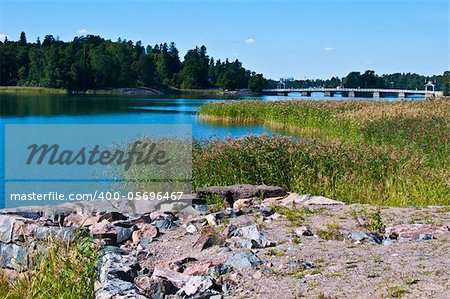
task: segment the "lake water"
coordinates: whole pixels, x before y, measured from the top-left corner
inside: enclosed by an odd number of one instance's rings
[[[263,134],[274,135],[275,133],[266,127],[258,125],[245,126],[237,125],[214,125],[205,123],[200,120],[197,113],[200,106],[207,103],[237,100],[236,98],[211,97],[199,98],[191,98],[186,96],[168,97],[135,97],[101,96],[13,95],[0,95],[0,113],[2,125],[9,124],[140,124],[186,124],[192,126],[192,137],[202,139],[231,138],[254,134],[258,135]],[[0,208],[4,207],[5,173],[5,156],[0,154],[0,189]],[[255,98],[249,97],[244,98],[266,101],[296,99],[301,98],[300,94],[292,94],[288,96],[267,96]],[[2,132],[0,142],[0,152],[4,154],[5,144],[5,135],[2,127]],[[314,98],[325,99],[321,94],[313,94]],[[113,132],[113,136],[119,136],[118,132]],[[85,142],[82,134],[80,143]],[[338,100],[343,98],[329,98]],[[79,141],[81,136],[77,136]]]

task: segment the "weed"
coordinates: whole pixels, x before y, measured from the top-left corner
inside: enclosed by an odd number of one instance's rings
[[[388,288],[388,296],[394,298],[400,298],[408,292],[403,286],[393,286]]]
[[[338,223],[336,222],[332,222],[334,223],[326,223],[325,225],[325,229],[319,229],[317,232],[318,237],[323,239],[326,240],[343,240],[344,238],[343,234],[340,231],[340,227]]]

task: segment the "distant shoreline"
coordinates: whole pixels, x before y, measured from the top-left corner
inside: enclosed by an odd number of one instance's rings
[[[181,94],[205,95],[228,96],[256,96],[257,94],[248,90],[224,91],[220,89],[177,89],[173,88],[167,89],[160,89],[143,87],[121,88],[100,89],[96,90],[76,91],[70,91],[65,89],[25,86],[0,86],[0,94],[37,94],[60,95],[78,94],[85,95],[110,95],[133,96],[143,96],[147,95],[151,96]]]

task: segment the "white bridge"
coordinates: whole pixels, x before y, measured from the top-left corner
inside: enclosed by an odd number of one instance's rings
[[[393,89],[384,89],[362,88],[341,88],[285,88],[269,89],[263,90],[263,94],[276,95],[287,95],[290,93],[301,93],[302,96],[310,96],[314,93],[323,93],[325,97],[332,97],[336,94],[340,94],[344,97],[364,97],[381,98],[387,96],[396,96],[399,98],[406,98],[407,96],[418,95],[422,95],[426,98],[429,97],[433,97],[442,96],[443,92],[431,90],[415,90]]]

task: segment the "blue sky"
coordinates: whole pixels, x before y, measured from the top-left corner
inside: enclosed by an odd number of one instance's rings
[[[203,44],[207,46],[209,55],[215,58],[240,59],[248,69],[263,73],[266,77],[322,78],[334,76],[344,76],[351,71],[373,69],[379,74],[397,72],[415,72],[426,75],[440,74],[449,69],[449,0],[443,0],[384,0],[372,1],[368,0],[262,1],[251,0],[243,1],[192,1],[186,0],[150,1],[9,1],[0,0],[0,37],[7,35],[10,40],[17,40],[21,31],[25,31],[28,39],[34,41],[38,36],[42,38],[48,33],[67,41],[78,35],[95,34],[115,41],[119,37],[134,41],[142,40],[144,45],[175,41],[182,57],[188,49]]]

